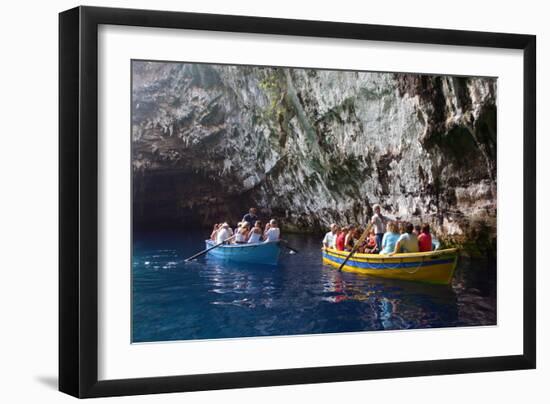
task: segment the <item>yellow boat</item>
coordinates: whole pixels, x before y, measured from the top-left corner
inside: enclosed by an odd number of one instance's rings
[[[390,256],[386,255],[354,253],[352,257],[347,261],[342,270],[345,271],[387,278],[425,282],[437,284],[450,284],[457,264],[458,252],[457,248],[451,248],[436,251],[416,253],[397,254]],[[323,248],[323,262],[334,267],[339,268],[341,264],[348,257],[349,252]]]

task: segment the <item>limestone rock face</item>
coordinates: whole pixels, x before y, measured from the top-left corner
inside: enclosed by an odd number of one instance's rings
[[[496,79],[423,75],[172,63],[133,62],[132,115],[134,223],[138,226],[175,224],[208,225],[221,220],[237,221],[248,206],[257,206],[265,217],[278,217],[287,231],[318,231],[332,223],[364,223],[372,211],[372,204],[379,203],[388,215],[415,222],[429,221],[441,237],[467,237],[485,242],[494,239],[496,223]]]

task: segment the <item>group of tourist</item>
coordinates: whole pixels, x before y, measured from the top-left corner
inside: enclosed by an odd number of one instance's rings
[[[356,251],[360,253],[379,254],[389,255],[399,253],[427,252],[432,250],[432,238],[429,225],[425,223],[420,226],[415,226],[408,222],[399,222],[392,220],[381,213],[381,208],[378,204],[373,206],[374,213],[368,226],[369,230],[368,236],[364,240],[360,240],[364,230],[354,225],[340,227],[336,224],[331,225],[323,240],[323,247],[345,251]],[[216,243],[247,244],[278,241],[280,237],[280,229],[276,220],[272,219],[264,226],[258,218],[256,208],[250,208],[248,213],[244,215],[242,219],[234,230],[227,222],[214,224],[210,239]]]
[[[227,222],[215,224],[212,232],[210,238],[213,242],[220,243],[251,244],[255,243],[277,241],[280,239],[280,229],[276,220],[272,219],[262,228],[262,222],[258,220],[256,208],[250,208],[249,211],[233,230]]]
[[[353,225],[345,226],[341,228],[336,224],[332,224],[330,230],[325,236],[323,240],[323,246],[326,248],[331,248],[343,251],[350,251],[355,248],[355,251],[361,253],[380,254],[391,255],[397,253],[405,253],[424,252],[432,250],[432,238],[429,225],[425,223],[420,226],[415,226],[408,222],[399,222],[391,220],[381,213],[381,209],[379,205],[374,205],[373,209],[374,213],[370,221],[368,237],[362,241],[360,239],[363,232],[359,227]]]

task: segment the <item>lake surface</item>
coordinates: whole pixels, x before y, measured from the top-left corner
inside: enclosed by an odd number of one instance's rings
[[[132,341],[139,342],[308,334],[401,329],[491,325],[496,324],[496,271],[484,262],[460,258],[452,286],[433,285],[404,281],[381,279],[343,272],[322,264],[320,249],[320,238],[307,235],[285,235],[291,246],[299,250],[299,254],[291,254],[286,249],[282,254],[280,263],[277,267],[226,263],[205,255],[192,263],[184,263],[185,258],[204,248],[204,241],[207,232],[151,232],[134,234],[132,281]]]

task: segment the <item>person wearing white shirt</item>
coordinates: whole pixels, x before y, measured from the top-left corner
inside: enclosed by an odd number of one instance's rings
[[[382,242],[383,236],[386,231],[386,225],[389,220],[389,218],[385,216],[381,213],[381,208],[379,204],[374,204],[373,209],[374,213],[371,220],[371,223],[373,226],[376,239],[376,243],[379,251],[383,250],[382,249]]]
[[[260,221],[256,221],[254,228],[250,231],[248,241],[249,244],[260,243],[263,232],[261,227],[261,223]]]
[[[276,221],[277,220],[271,219],[267,226],[266,225],[266,230],[264,234],[264,238],[266,242],[271,242],[278,241],[280,237],[280,230]]]
[[[339,227],[334,223],[330,225],[330,231],[325,234],[324,238],[322,243],[323,243],[324,248],[330,248],[335,249],[336,247],[336,239],[338,235]]]
[[[218,231],[216,237],[216,243],[219,243],[218,244],[223,242],[232,236],[233,236],[233,231],[228,224],[229,223],[224,223]]]

